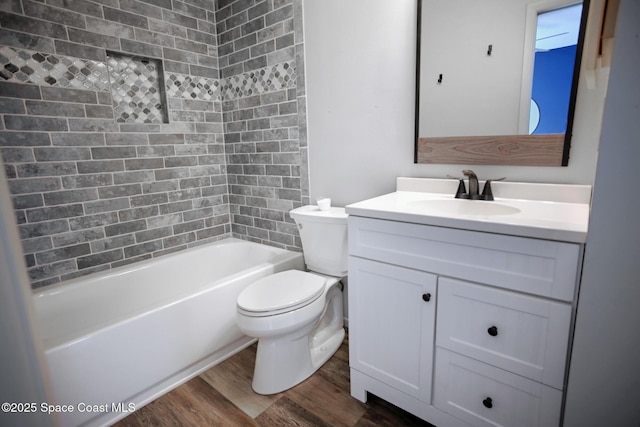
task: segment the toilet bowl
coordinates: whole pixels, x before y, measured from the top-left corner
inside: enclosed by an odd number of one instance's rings
[[[344,337],[342,295],[338,278],[331,278],[297,270],[291,270],[272,275],[255,282],[243,291],[238,298],[236,322],[239,328],[244,334],[259,338],[252,388],[259,394],[274,394],[288,389],[309,377],[332,356],[342,343]],[[281,293],[272,293],[267,304],[261,305],[259,299],[267,294],[269,288],[276,288]],[[296,289],[301,282],[310,285],[303,293]],[[287,289],[293,291],[295,298],[288,298],[286,294]]]
[[[258,338],[258,346],[252,384],[254,391],[260,394],[273,394],[289,389],[309,377],[329,359],[340,346],[344,338],[342,285],[341,278],[346,275],[346,215],[343,208],[333,208],[329,211],[319,211],[317,207],[305,206],[291,211],[291,216],[296,222],[300,231],[305,259],[309,265],[305,248],[311,247],[311,259],[320,259],[314,272],[292,270],[276,273],[254,282],[241,292],[237,300],[236,322],[240,330],[247,335]],[[327,250],[328,240],[332,241],[334,249],[331,254],[316,254],[317,249]],[[319,237],[323,240],[322,244],[311,246],[305,244],[310,243]]]

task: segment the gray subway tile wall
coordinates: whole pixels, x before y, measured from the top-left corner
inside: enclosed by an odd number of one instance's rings
[[[300,250],[299,236],[287,211],[308,202],[308,187],[301,0],[154,0],[47,2],[9,0],[0,2],[0,146],[32,286],[36,288],[176,251],[231,235],[284,248]]]

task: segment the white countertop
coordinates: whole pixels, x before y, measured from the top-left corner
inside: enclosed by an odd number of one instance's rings
[[[467,200],[453,198],[459,181],[419,178],[398,178],[398,191],[345,206],[346,212],[351,215],[429,225],[552,240],[579,243],[585,243],[587,234],[590,206],[591,187],[574,185],[497,182],[491,183],[495,201]]]

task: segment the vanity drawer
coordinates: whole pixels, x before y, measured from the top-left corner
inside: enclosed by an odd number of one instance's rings
[[[434,406],[474,426],[539,427],[558,426],[560,420],[562,393],[555,389],[494,367],[437,347],[436,354],[434,393]]]
[[[561,390],[563,385],[571,318],[571,306],[566,304],[448,278],[440,277],[438,283],[439,296],[438,303],[436,345],[504,369],[543,383]]]
[[[352,255],[438,274],[470,280],[504,288],[566,301],[573,301],[577,276],[577,268],[581,250],[578,244],[503,235],[353,216],[348,216],[349,252]]]

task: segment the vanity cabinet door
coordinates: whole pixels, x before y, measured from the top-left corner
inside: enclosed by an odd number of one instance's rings
[[[565,366],[569,337],[571,314],[571,305],[448,278],[439,278],[439,287],[437,345],[470,357],[499,367],[559,389],[563,388]]]
[[[437,277],[432,274],[350,256],[349,263],[349,317],[350,339],[350,363],[351,367],[424,402],[431,403],[431,391],[436,304],[436,289]]]

